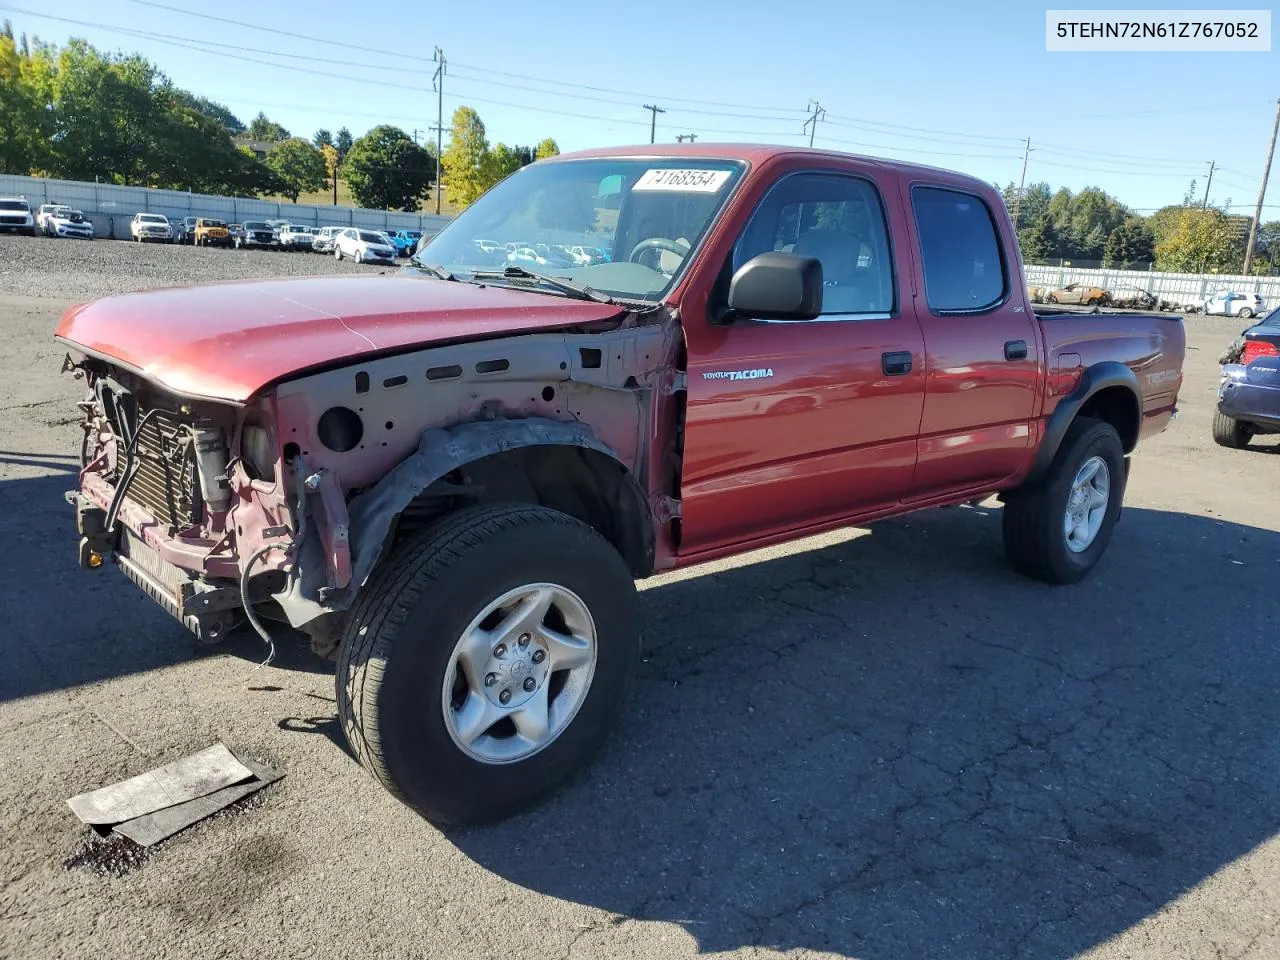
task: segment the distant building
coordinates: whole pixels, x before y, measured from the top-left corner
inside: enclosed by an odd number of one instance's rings
[[[275,141],[265,140],[259,140],[246,137],[233,137],[233,143],[238,147],[247,147],[253,152],[258,160],[264,160],[268,151],[275,145]]]

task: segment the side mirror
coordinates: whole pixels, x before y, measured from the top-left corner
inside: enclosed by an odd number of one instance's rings
[[[820,259],[772,250],[756,256],[740,267],[731,278],[727,306],[732,315],[758,319],[802,321],[816,319],[822,312],[823,288],[823,273]]]

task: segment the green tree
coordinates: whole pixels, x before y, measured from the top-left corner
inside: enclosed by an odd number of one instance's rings
[[[197,111],[215,122],[232,135],[238,135],[244,133],[246,127],[231,110],[224,105],[202,96],[196,96],[181,90],[181,95]]]
[[[1254,247],[1255,255],[1252,268],[1255,274],[1267,274],[1280,272],[1280,221],[1270,221],[1259,225]]]
[[[20,51],[7,21],[0,35],[0,172],[26,175],[44,168],[51,158],[51,140],[54,129],[52,114],[48,107],[51,96],[53,65],[49,52],[43,49]]]
[[[1173,272],[1229,272],[1242,268],[1243,246],[1238,229],[1222,211],[1212,207],[1201,211],[1188,205],[1180,211],[1175,225],[1155,247],[1157,270]]]
[[[252,120],[248,128],[248,135],[251,139],[267,141],[279,141],[291,138],[289,131],[277,123],[269,120],[262,111]]]
[[[360,206],[380,209],[417,210],[435,176],[435,162],[430,153],[415,143],[403,129],[388,125],[379,125],[353,143],[342,167],[353,197]]]
[[[312,139],[312,143],[318,151],[327,145],[333,146],[333,139],[332,135],[328,129],[322,128],[317,130]]]
[[[1105,243],[1103,259],[1105,267],[1133,268],[1139,264],[1151,264],[1155,259],[1155,235],[1142,219],[1137,217],[1130,217],[1110,233]]]
[[[546,138],[537,145],[535,153],[535,159],[539,160],[552,157],[559,156],[560,150],[555,140],[551,138]]]
[[[338,151],[340,163],[344,162],[353,144],[353,139],[349,129],[344,126],[338,130],[334,141],[334,145]]]
[[[514,149],[508,147],[504,144],[499,143],[486,155],[485,180],[485,190],[516,171],[522,166],[520,154]]]
[[[450,202],[459,207],[466,207],[476,200],[487,188],[490,164],[488,159],[489,149],[484,125],[476,111],[469,106],[460,106],[453,112],[450,139],[443,157],[444,176],[447,184]]]
[[[296,203],[299,193],[317,191],[325,187],[326,171],[324,157],[311,143],[301,138],[289,138],[276,143],[267,153],[265,162],[283,185],[283,193]]]
[[[1061,258],[1061,240],[1054,225],[1053,219],[1047,216],[1042,216],[1029,229],[1019,232],[1019,243],[1023,260],[1028,263],[1044,262]]]

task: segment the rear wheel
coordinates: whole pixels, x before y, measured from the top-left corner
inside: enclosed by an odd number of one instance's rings
[[[347,740],[361,764],[392,793],[431,821],[444,825],[490,822],[526,808],[560,785],[597,750],[620,713],[639,650],[634,580],[618,552],[593,529],[560,512],[533,505],[503,504],[462,510],[408,541],[375,571],[351,615],[340,650],[336,683],[339,714]]]
[[[1097,564],[1108,544],[1121,509],[1126,478],[1123,444],[1113,425],[1093,418],[1080,417],[1070,427],[1044,480],[1032,487],[1008,493],[1003,513],[1004,545],[1014,567],[1030,577],[1050,583],[1064,584],[1077,583]]]
[[[1237,317],[1244,319],[1249,319],[1253,317],[1253,311],[1249,308],[1245,307],[1237,312]]]
[[[1225,447],[1237,449],[1242,449],[1248,446],[1252,439],[1255,432],[1252,426],[1228,416],[1219,411],[1215,411],[1212,428],[1213,439],[1218,444]]]

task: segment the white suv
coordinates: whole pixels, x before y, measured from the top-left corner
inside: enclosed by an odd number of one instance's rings
[[[7,197],[0,197],[0,231],[14,230],[29,233],[32,237],[36,235],[37,230],[28,201],[23,198]]]
[[[138,212],[130,223],[130,235],[136,242],[143,242],[149,240],[157,240],[163,242],[171,242],[174,236],[172,227],[166,216],[160,214]]]
[[[36,216],[36,224],[40,231],[49,237],[67,237],[93,240],[94,236],[93,224],[85,218],[82,212],[61,204],[47,204],[41,206]]]
[[[324,226],[313,235],[311,243],[313,251],[321,253],[329,253],[333,252],[335,238],[344,228],[336,226]]]
[[[382,262],[395,263],[397,254],[396,248],[382,232],[356,228],[345,228],[337,234],[334,243],[334,254],[337,261],[349,257],[358,263],[373,262]]]

